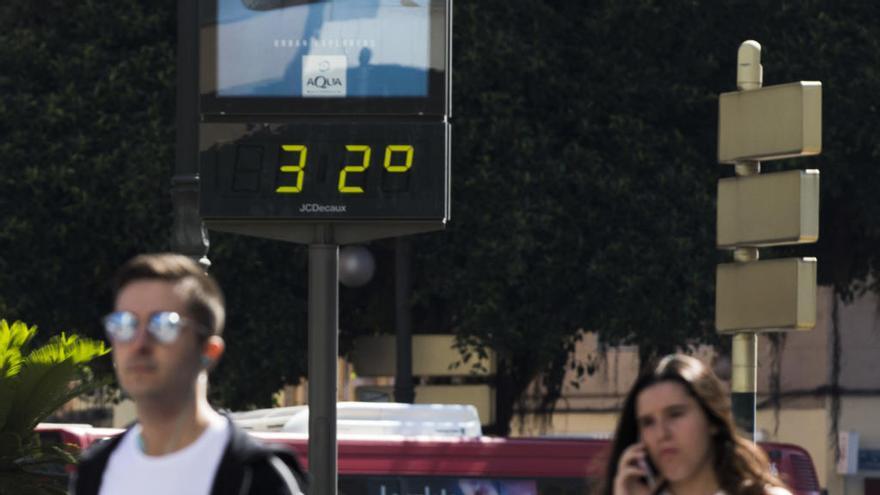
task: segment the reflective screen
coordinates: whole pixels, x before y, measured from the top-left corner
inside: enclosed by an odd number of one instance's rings
[[[217,97],[292,97],[315,98],[372,97],[425,97],[428,93],[428,75],[430,67],[430,0],[217,0]]]

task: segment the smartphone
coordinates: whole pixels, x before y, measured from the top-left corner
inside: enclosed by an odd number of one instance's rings
[[[643,460],[639,462],[640,467],[647,473],[643,478],[643,479],[646,484],[650,489],[654,489],[656,485],[656,480],[657,472],[649,456],[646,455]]]

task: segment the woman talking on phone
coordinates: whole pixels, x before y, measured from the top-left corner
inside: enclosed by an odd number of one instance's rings
[[[602,490],[602,495],[791,495],[780,480],[771,474],[767,457],[756,445],[736,435],[729,399],[720,381],[709,368],[693,357],[678,354],[665,357],[652,372],[642,375],[636,382],[625,399],[616,432]]]

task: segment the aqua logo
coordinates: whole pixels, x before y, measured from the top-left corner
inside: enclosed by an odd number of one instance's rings
[[[302,80],[302,96],[307,97],[345,97],[347,90],[347,57],[343,55],[304,55],[303,59]]]
[[[336,88],[341,88],[343,84],[340,78],[335,77],[331,78],[323,76],[318,76],[307,79],[307,86],[315,88],[323,89]]]

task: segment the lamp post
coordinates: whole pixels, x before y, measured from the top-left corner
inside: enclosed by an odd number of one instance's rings
[[[171,181],[171,191],[173,210],[173,221],[171,237],[171,250],[192,257],[207,269],[211,266],[207,255],[209,247],[208,233],[199,214],[198,99],[199,90],[198,77],[198,2],[194,0],[177,2],[178,28],[177,63],[176,124],[176,147],[174,175]]]

